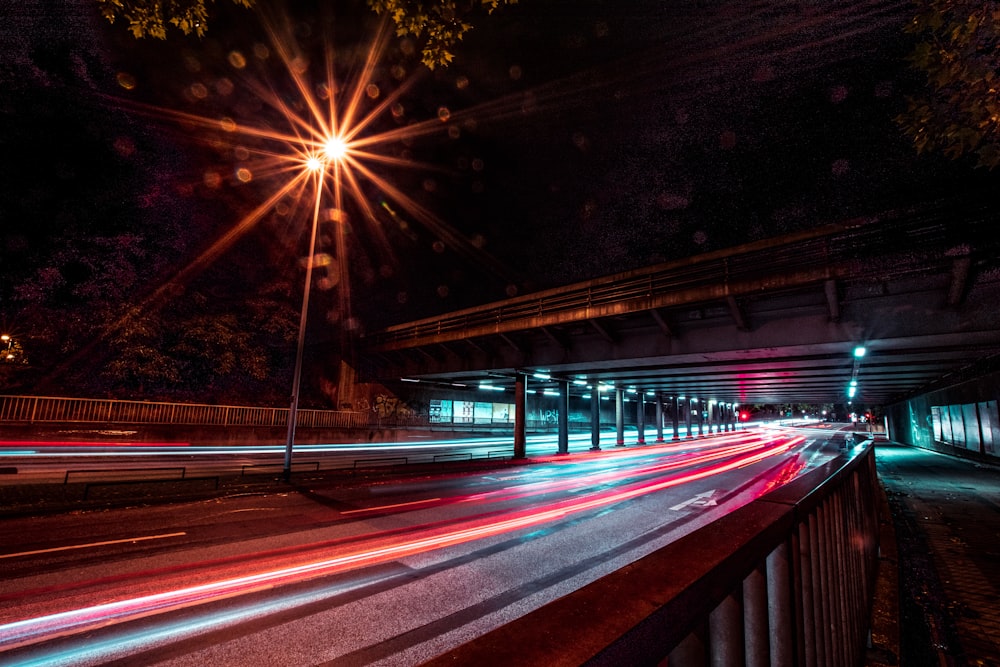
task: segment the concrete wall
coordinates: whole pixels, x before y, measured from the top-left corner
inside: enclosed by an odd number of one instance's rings
[[[967,380],[946,388],[935,390],[890,406],[885,411],[890,440],[905,444],[991,462],[1000,463],[1000,421],[997,417],[997,407],[1000,396],[1000,372],[993,372],[980,378]]]

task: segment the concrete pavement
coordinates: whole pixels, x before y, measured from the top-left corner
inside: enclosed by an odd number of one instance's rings
[[[884,585],[898,575],[898,647],[872,651],[868,666],[899,665],[903,667],[944,666],[971,666],[1000,667],[1000,470],[998,466],[881,441],[876,448],[877,469],[891,515],[896,543],[883,545],[883,565],[890,569],[894,559],[899,567],[882,579]],[[876,603],[876,615],[886,611],[883,604]],[[877,647],[881,638],[872,636]]]

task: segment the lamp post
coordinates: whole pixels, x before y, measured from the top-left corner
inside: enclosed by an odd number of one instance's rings
[[[291,473],[292,455],[296,429],[305,336],[309,303],[315,259],[323,181],[328,163],[332,163],[334,167],[334,185],[336,202],[339,208],[339,162],[346,151],[346,144],[338,137],[332,137],[325,143],[323,157],[313,156],[306,161],[306,168],[314,174],[316,193],[313,212],[302,304],[301,308],[292,386],[291,401],[287,421],[287,433],[283,472],[285,482],[290,481]]]

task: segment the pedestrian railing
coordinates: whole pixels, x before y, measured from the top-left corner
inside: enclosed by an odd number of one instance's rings
[[[0,395],[0,424],[57,422],[75,423],[130,424],[136,425],[163,424],[191,426],[286,426],[290,408],[218,405],[102,399]],[[335,428],[364,428],[370,425],[371,416],[366,412],[298,409],[296,423],[298,427]]]
[[[671,667],[700,667],[709,665],[788,666],[864,665],[878,565],[878,521],[874,448],[870,441],[712,523],[631,564],[427,663],[436,666],[460,664],[544,664],[550,666],[667,664]]]

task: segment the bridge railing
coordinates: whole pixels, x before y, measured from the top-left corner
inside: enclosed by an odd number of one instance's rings
[[[192,426],[283,426],[287,424],[289,408],[136,401],[129,400],[0,395],[0,424],[60,422],[58,423],[93,423],[142,425],[161,424]],[[363,428],[369,426],[373,418],[367,412],[299,409],[297,413],[297,426],[323,428]]]
[[[753,294],[766,286],[787,287],[792,274],[809,283],[837,277],[857,280],[909,275],[925,275],[951,266],[961,245],[941,220],[918,217],[834,224],[790,235],[778,240],[769,239],[552,289],[389,327],[365,336],[366,343],[372,347],[389,346],[460,332],[482,332],[489,328],[530,327],[532,319],[576,312],[589,319],[593,308],[609,307],[649,309],[647,302],[659,295],[691,295],[690,299],[703,299],[708,288],[727,289],[727,293],[738,294],[742,288]],[[950,241],[954,247],[950,254],[935,248]],[[969,223],[970,230],[976,230],[979,223]],[[715,289],[708,292],[718,298]]]
[[[878,565],[878,521],[874,448],[870,442],[615,572],[434,659],[428,665],[480,664],[611,665],[669,665],[673,667],[700,667],[708,665],[800,665],[809,667],[864,664]]]
[[[284,427],[287,423],[288,408],[136,401],[127,400],[32,396],[0,395],[0,424],[70,423],[199,426],[237,426]],[[462,424],[458,423],[431,423],[427,414],[410,412],[387,415],[361,410],[347,411],[298,409],[297,427],[312,428],[431,428],[435,430],[477,431],[513,428],[513,421],[500,420]],[[552,432],[558,425],[552,420],[528,418],[525,429],[536,432]],[[590,422],[570,422],[569,427],[572,432],[590,430]]]

